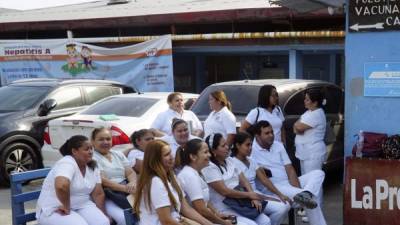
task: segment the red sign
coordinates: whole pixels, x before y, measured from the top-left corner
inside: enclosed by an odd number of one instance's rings
[[[346,158],[345,182],[344,199],[344,225],[400,225],[400,160],[371,159]]]

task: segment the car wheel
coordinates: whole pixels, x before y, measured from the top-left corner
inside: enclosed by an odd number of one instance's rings
[[[39,167],[39,160],[38,156],[31,146],[24,143],[12,143],[7,146],[1,154],[1,161],[2,163],[0,169],[0,184],[9,186],[9,177],[12,172],[21,172],[36,169]]]

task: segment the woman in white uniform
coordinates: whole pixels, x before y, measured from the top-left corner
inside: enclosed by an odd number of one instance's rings
[[[212,111],[207,118],[204,123],[204,132],[206,137],[213,133],[218,133],[222,134],[228,145],[231,146],[234,136],[236,133],[236,119],[234,115],[231,111],[231,105],[223,91],[215,91],[209,94],[209,104]]]
[[[163,112],[159,113],[154,121],[151,126],[152,130],[158,138],[165,135],[171,135],[172,133],[171,126],[173,118],[177,118],[185,120],[191,126],[189,127],[191,134],[197,136],[202,137],[203,133],[203,129],[202,125],[200,121],[197,117],[192,111],[184,109],[184,100],[182,94],[178,92],[172,92],[167,98],[167,102],[169,106],[169,109]]]
[[[207,225],[211,225],[211,223],[195,211],[186,201],[177,180],[173,170],[174,162],[169,145],[165,142],[161,140],[154,140],[148,144],[147,149],[144,156],[142,172],[140,173],[137,188],[135,195],[136,200],[133,207],[140,220],[138,225],[158,225],[163,224],[180,225],[182,219],[181,215],[182,215],[201,224]]]
[[[122,203],[120,200],[117,205],[107,193],[109,189],[112,192],[117,192],[128,195],[134,193],[136,184],[136,174],[131,167],[128,160],[122,152],[111,150],[112,144],[112,138],[111,131],[106,128],[97,128],[93,130],[91,137],[92,144],[95,150],[94,153],[94,159],[97,161],[101,174],[102,183],[105,190],[106,196],[105,206],[107,214],[119,225],[125,225],[125,220],[123,210],[125,208],[130,208],[129,202],[125,201]]]
[[[253,188],[253,190],[257,190],[256,185],[256,181],[267,188],[278,197],[282,201],[274,201],[270,200],[267,204],[264,213],[270,217],[271,221],[271,225],[280,225],[290,209],[290,199],[279,191],[268,178],[262,168],[259,167],[256,162],[249,157],[251,153],[252,139],[251,135],[243,132],[239,132],[235,137],[232,149],[232,153],[233,159],[235,165],[244,175],[249,181]]]
[[[270,219],[262,212],[256,217],[254,221],[242,216],[233,210],[227,205],[222,202],[227,197],[242,199],[251,199],[252,203],[258,210],[262,210],[261,200],[260,196],[255,192],[246,178],[233,163],[233,159],[229,157],[229,149],[223,136],[217,133],[218,134],[212,134],[205,139],[211,151],[211,160],[210,165],[202,170],[204,177],[210,188],[210,202],[220,213],[231,215],[236,215],[238,223],[250,225],[270,225]],[[240,184],[247,191],[238,191],[233,189]]]
[[[91,144],[85,136],[77,135],[72,137],[61,146],[60,151],[64,157],[57,161],[43,182],[42,189],[36,207],[36,217],[39,223],[43,225],[109,225],[110,221],[105,214],[104,205],[104,193],[101,184],[100,172],[92,158],[93,153]]]
[[[286,136],[284,127],[282,126],[284,120],[283,112],[279,106],[279,98],[278,93],[275,86],[271,85],[265,85],[260,88],[258,96],[258,102],[257,107],[251,110],[243,121],[239,130],[242,132],[246,132],[249,127],[255,124],[259,121],[264,120],[268,121],[272,126],[276,142],[279,141],[286,145]]]
[[[189,140],[196,139],[200,139],[196,136],[191,135],[189,131],[188,124],[185,120],[179,119],[174,118],[172,123],[171,126],[172,131],[172,135],[170,135],[164,136],[160,139],[163,140],[169,144],[171,148],[173,157],[176,158],[178,147],[184,147]]]
[[[227,225],[232,225],[232,221],[229,216],[219,213],[209,202],[209,189],[207,184],[201,174],[201,170],[209,165],[210,153],[207,144],[203,141],[199,139],[195,139],[188,142],[184,150],[185,151],[180,151],[181,155],[181,162],[183,169],[179,172],[178,177],[182,188],[186,195],[187,199],[194,209],[207,219],[216,224]]]
[[[323,97],[320,90],[311,89],[305,92],[304,105],[307,110],[294,125],[293,128],[295,135],[296,157],[300,160],[301,170],[302,174],[318,169],[321,170],[327,154],[327,151],[324,139],[326,127],[326,118],[324,110],[322,109]]]
[[[129,149],[127,153],[126,154],[132,168],[134,169],[136,173],[140,173],[145,149],[147,145],[150,141],[154,140],[154,135],[150,130],[146,129],[142,129],[137,131],[136,131],[131,135],[130,139],[134,146],[134,148],[133,149]]]

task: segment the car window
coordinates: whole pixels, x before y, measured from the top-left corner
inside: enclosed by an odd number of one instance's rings
[[[109,96],[116,94],[113,92],[112,88],[107,86],[89,86],[87,87],[83,87],[83,88],[86,93],[86,104],[90,105],[97,101]]]
[[[343,113],[343,92],[340,88],[332,87],[328,87],[324,89],[326,90],[325,91],[326,104],[324,108],[324,109],[326,113],[333,113],[331,114]]]
[[[0,105],[0,112],[20,111],[28,109],[32,107],[44,98],[49,91],[51,87],[37,86],[33,87],[25,86],[5,86],[0,88],[0,94],[1,98]]]
[[[53,109],[56,110],[68,108],[83,106],[83,102],[80,89],[79,87],[67,87],[56,91],[56,92],[52,94],[49,98],[56,100],[57,104],[57,106]]]
[[[89,115],[93,115],[114,114],[119,116],[140,117],[151,107],[158,101],[158,99],[139,97],[136,98],[132,97],[111,97],[95,104],[91,106],[87,109],[80,113],[81,114]]]
[[[299,115],[303,114],[306,110],[304,103],[305,90],[301,91],[296,93],[296,94],[289,98],[284,108],[285,115]]]
[[[240,85],[231,86],[225,85],[219,86],[210,86],[203,91],[192,108],[192,111],[197,115],[207,115],[211,112],[208,102],[208,97],[210,93],[219,90],[223,90],[228,98],[232,105],[232,112],[236,115],[247,115],[248,112],[257,105],[258,94],[260,86]]]

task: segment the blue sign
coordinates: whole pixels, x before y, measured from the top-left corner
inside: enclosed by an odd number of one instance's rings
[[[380,63],[364,63],[364,96],[394,97],[400,97],[400,63],[378,62]]]

